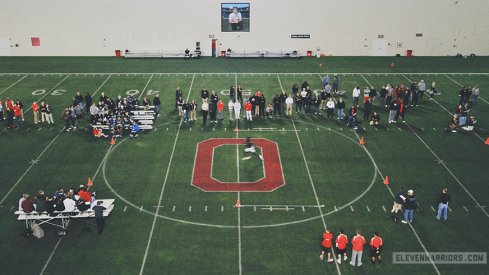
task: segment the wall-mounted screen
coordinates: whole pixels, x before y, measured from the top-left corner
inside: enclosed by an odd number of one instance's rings
[[[250,3],[221,3],[221,32],[250,32]]]

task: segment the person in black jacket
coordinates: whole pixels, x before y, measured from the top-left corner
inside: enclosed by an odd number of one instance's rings
[[[392,221],[397,222],[398,218],[398,212],[402,209],[402,205],[405,203],[406,197],[406,196],[402,187],[401,187],[399,191],[396,194],[394,198],[394,203],[391,211],[391,215],[390,217],[394,220]]]
[[[451,195],[448,193],[448,189],[446,188],[444,188],[441,193],[439,199],[438,212],[436,218],[439,221],[443,212],[444,220],[447,220],[448,214],[448,204],[451,199]]]
[[[159,96],[159,94],[155,94],[157,95],[153,98],[153,102],[155,114],[156,117],[159,117],[161,102]]]
[[[88,115],[90,112],[90,108],[92,104],[92,98],[90,94],[90,93],[87,92],[84,98],[85,102],[86,112]]]
[[[182,89],[181,91],[180,87],[177,87],[175,93],[175,109],[178,109],[178,102],[179,98],[181,98],[182,97],[183,99],[183,94]]]
[[[364,104],[364,115],[363,120],[367,120],[369,119],[372,108],[372,97],[369,97],[367,101]]]
[[[418,209],[418,204],[414,195],[414,191],[412,190],[408,190],[407,197],[404,204],[405,211],[404,212],[404,221],[403,219],[402,223],[406,224],[409,222],[411,222],[412,224],[414,217],[414,211],[417,207]]]

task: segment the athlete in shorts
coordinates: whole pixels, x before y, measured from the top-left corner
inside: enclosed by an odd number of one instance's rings
[[[257,153],[253,143],[252,142],[250,137],[247,137],[246,140],[246,147],[244,151],[247,156],[244,157],[243,160],[247,160],[251,158],[251,155],[249,154],[253,154],[257,156],[262,160],[263,160],[263,156]]]

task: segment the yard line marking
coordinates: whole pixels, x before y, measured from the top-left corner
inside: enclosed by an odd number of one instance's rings
[[[138,98],[139,101],[140,99],[144,93],[149,84],[152,79],[154,75],[152,73],[151,76],[147,82],[141,93]]]
[[[318,195],[315,188],[313,179],[312,178],[308,165],[305,155],[305,154],[298,132],[295,132],[296,137],[302,154],[302,156],[306,169],[312,189],[318,206],[321,205],[319,199]],[[319,207],[318,208],[320,214],[324,229],[327,230],[327,225],[324,218],[322,209],[323,208]],[[337,271],[338,274],[341,275],[341,271],[337,262],[335,261],[334,261]],[[284,90],[282,83],[278,74],[277,73],[277,78],[282,91],[283,90]],[[293,118],[291,116],[291,121],[294,128],[296,131],[296,126]],[[333,257],[336,257],[335,253],[333,251]]]
[[[93,96],[99,92],[99,91],[106,83],[112,75],[109,75],[101,85],[96,89],[92,95]]]
[[[475,132],[472,132],[475,136],[479,138],[482,142],[485,142],[485,140],[479,135]]]
[[[48,95],[57,87],[68,78],[71,74],[69,74],[59,82],[47,92],[42,96],[35,101],[38,102],[40,101]],[[26,114],[31,108],[32,110],[32,104],[31,107],[27,108],[25,112],[24,110],[24,114]]]
[[[126,206],[125,205],[123,212],[127,212],[126,211],[128,207]]]
[[[57,249],[62,239],[63,238],[59,238],[55,246],[48,259],[40,273],[40,275],[43,275],[48,265]]]
[[[336,213],[338,210],[338,209],[336,205],[334,207]]]
[[[352,205],[350,205],[351,212],[354,212],[354,207],[353,209]]]
[[[369,209],[368,205],[366,205],[366,208],[369,213],[370,211],[370,207]]]
[[[469,211],[466,206],[463,206],[463,207],[466,212],[470,212]]]
[[[448,206],[449,211],[452,212],[452,209]]]
[[[175,150],[179,135],[183,120],[184,119],[180,119],[179,125],[175,139],[167,168],[166,174],[164,179],[162,188],[160,194],[158,204],[160,207],[163,196],[171,166],[174,154],[175,154]],[[153,221],[146,248],[141,267],[139,275],[143,275],[144,268],[148,254],[152,239],[159,211],[159,206],[156,210]],[[187,100],[188,101],[189,96],[190,96],[195,77],[195,74],[194,74],[190,85]]]
[[[33,162],[21,176],[2,199],[0,202],[0,205],[2,205],[7,198],[11,193],[23,179],[26,175],[36,163]],[[63,128],[51,141],[44,149],[36,158],[36,160],[39,160],[42,156],[49,148],[59,136],[63,131],[66,128]]]
[[[434,207],[432,206],[430,206],[433,212],[436,212]]]
[[[254,212],[256,212],[256,206],[254,206]]]
[[[435,128],[431,128],[434,130],[432,131],[437,131],[437,129]]]
[[[238,242],[238,253],[239,258],[238,262],[239,268],[239,275],[242,275],[242,249],[241,228],[241,207],[237,207],[237,214]],[[237,174],[237,181],[239,184],[240,180],[240,176],[239,171],[240,170],[239,163],[239,146],[240,145],[236,144],[236,152]],[[235,131],[235,138],[238,139],[239,137],[239,128],[238,119],[236,119],[235,129],[238,129],[238,131]],[[235,74],[235,89],[237,89],[237,74]],[[237,200],[240,201],[240,193],[238,190],[237,195]]]
[[[469,196],[476,204],[476,205],[480,207],[480,204],[464,185],[453,173],[447,166],[444,162],[439,163],[444,167],[455,180],[464,190]],[[411,127],[407,122],[406,124],[413,133],[425,146],[440,162],[441,160],[438,156],[424,141]],[[485,209],[481,208],[481,209],[488,218],[489,214]]]
[[[360,75],[366,82],[370,87],[374,87],[373,86],[363,75],[364,74],[360,74]]]
[[[338,75],[342,76],[357,75],[367,74],[368,76],[373,75],[402,75],[400,74],[417,75],[423,74],[430,75],[441,75],[445,74],[450,75],[484,75],[489,76],[489,72],[466,73],[466,72],[461,73],[459,72],[442,72],[438,73],[426,72],[399,72],[395,73],[377,72],[345,72]],[[16,72],[14,73],[1,73],[4,75],[13,75],[18,76],[31,74],[36,76],[39,75],[45,76],[50,75],[82,74],[85,76],[92,75],[90,76],[111,75],[120,75],[122,74],[134,76],[139,75],[147,75],[150,73],[119,72],[121,73],[105,72],[94,73],[78,72],[74,72],[70,73],[64,72],[39,73],[25,72]],[[240,72],[230,72],[226,75],[232,74],[236,74],[242,76],[258,74],[293,76],[300,75],[305,76],[303,75],[312,76],[317,75],[317,73],[305,72],[286,73],[282,72],[269,72],[265,73],[249,72],[244,73]],[[179,74],[199,75],[203,76],[208,75],[212,75],[217,76],[223,73],[212,73],[190,72],[183,72]],[[175,76],[177,73],[156,73],[162,75]]]
[[[387,211],[384,205],[382,207],[384,211],[384,212],[388,212]]]
[[[101,162],[96,171],[92,177],[92,181],[96,181],[95,180],[100,170],[105,162],[111,151],[113,147],[113,145],[111,145],[107,151],[104,157]],[[58,241],[53,249],[53,250],[50,255],[50,256],[46,262],[40,274],[42,275],[45,271],[51,260],[59,245],[59,244],[63,238],[59,238]],[[63,130],[60,131],[63,132]]]
[[[24,79],[29,75],[27,73],[26,75],[15,82],[0,92],[0,96],[2,94],[9,89],[14,86],[18,83]]]

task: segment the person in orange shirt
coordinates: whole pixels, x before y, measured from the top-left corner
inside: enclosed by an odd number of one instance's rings
[[[327,253],[328,259],[328,263],[334,262],[333,261],[333,259],[331,257],[331,249],[332,245],[333,235],[329,230],[325,230],[327,231],[323,234],[322,249],[322,251],[320,257],[321,260],[324,260],[324,254]]]
[[[251,110],[252,108],[252,103],[249,101],[247,101],[244,106],[245,110],[245,118],[250,121],[254,120],[252,118]]]
[[[352,257],[350,263],[353,266],[355,266],[355,263],[358,262],[357,266],[361,266],[362,264],[361,260],[362,258],[363,251],[363,247],[366,243],[365,238],[361,235],[361,231],[357,229],[356,232],[356,236],[353,237],[351,242],[352,244]]]
[[[374,237],[370,240],[370,247],[371,247],[370,251],[372,264],[375,265],[375,259],[376,257],[378,258],[378,262],[380,265],[381,261],[381,249],[383,245],[383,241],[382,238],[379,237],[379,233],[377,231],[374,233]]]
[[[18,127],[19,126],[21,125],[22,121],[21,110],[20,105],[16,104],[13,107],[15,121],[14,119],[14,125]]]
[[[32,104],[32,108],[34,119],[34,124],[37,125],[38,121],[38,119],[39,105],[37,104],[38,103],[34,101]]]
[[[344,234],[344,230],[342,229],[340,229],[340,233],[337,237],[335,243],[336,241],[336,249],[338,256],[337,262],[340,264],[343,256],[343,260],[347,260],[346,248],[348,241],[348,237]]]
[[[107,138],[108,136],[103,133],[99,128],[94,127],[93,129],[93,133],[94,137],[100,138],[101,137]]]

